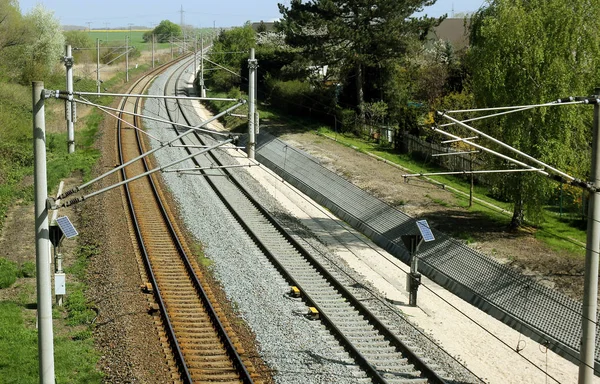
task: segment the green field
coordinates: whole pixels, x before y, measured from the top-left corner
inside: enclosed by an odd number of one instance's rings
[[[143,34],[147,31],[142,31],[138,30],[130,32],[126,30],[113,30],[103,31],[96,30],[88,32],[91,40],[95,42],[99,38],[102,46],[108,45],[109,46],[124,46],[125,44],[126,37],[129,36],[129,44],[139,50],[150,50],[152,49],[150,41],[147,43],[143,41]],[[169,43],[163,43],[159,44],[155,44],[155,49],[171,48]]]
[[[152,50],[151,43],[143,41],[143,36],[146,31],[142,30],[132,30],[131,32],[127,30],[94,30],[87,32],[91,40],[95,43],[96,39],[100,39],[102,47],[107,45],[113,47],[120,46],[124,46],[125,44],[126,37],[129,36],[129,44],[137,49],[141,51],[146,50]],[[198,34],[202,33],[206,38],[214,34],[214,30],[210,28],[204,28],[196,31]],[[170,43],[155,43],[155,49],[165,49],[170,48]]]

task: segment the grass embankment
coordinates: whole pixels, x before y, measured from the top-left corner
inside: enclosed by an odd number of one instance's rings
[[[26,262],[19,266],[9,261],[0,259],[2,266],[0,294],[4,299],[0,303],[0,381],[8,383],[27,383],[36,382],[38,377],[38,353],[35,309],[36,305],[35,270],[33,262]],[[95,246],[79,244],[76,254],[76,262],[67,268],[67,293],[64,307],[53,307],[56,380],[61,383],[101,382],[102,374],[95,369],[99,357],[94,349],[92,335],[94,316],[93,305],[85,297],[85,267],[88,259],[95,254]],[[20,85],[1,83],[0,91],[13,97],[3,99],[0,104],[0,230],[4,223],[5,213],[12,204],[33,205],[33,171],[31,89]],[[51,194],[61,180],[74,175],[86,179],[90,177],[92,167],[100,155],[93,145],[103,118],[102,112],[94,110],[76,122],[76,151],[72,154],[67,153],[67,136],[62,128],[64,124],[62,108],[52,108],[57,101],[48,99],[46,109],[48,186]],[[90,91],[95,90],[95,82],[81,79],[77,84],[77,90]],[[120,85],[124,75],[120,74],[104,85],[108,87]],[[48,89],[62,89],[62,82],[50,80],[45,84]],[[109,104],[112,99],[105,97],[95,100],[102,104]],[[142,72],[144,68],[139,68],[132,73]]]

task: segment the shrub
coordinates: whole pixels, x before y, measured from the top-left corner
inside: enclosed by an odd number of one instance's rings
[[[15,263],[5,259],[6,258],[0,258],[0,289],[10,287],[16,281],[17,277],[17,267]]]

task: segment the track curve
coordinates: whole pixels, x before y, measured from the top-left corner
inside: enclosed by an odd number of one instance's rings
[[[249,360],[241,356],[245,353],[227,324],[220,307],[211,301],[215,299],[203,286],[200,280],[200,271],[195,261],[188,256],[192,254],[180,235],[181,231],[172,219],[172,215],[162,202],[162,194],[154,177],[146,177],[125,184],[125,192],[128,201],[130,216],[136,230],[136,235],[149,282],[146,286],[153,294],[161,316],[166,336],[165,342],[169,344],[177,364],[174,380],[189,383],[254,383],[256,376]],[[140,136],[141,122],[139,116],[120,113],[117,126],[119,161],[123,164],[145,152],[144,141]],[[149,162],[144,158],[124,168],[121,175],[124,180],[148,171]],[[162,71],[164,67],[152,72],[138,81],[130,88],[128,93],[143,94],[153,77]],[[122,99],[119,109],[139,114],[140,99],[128,97]]]

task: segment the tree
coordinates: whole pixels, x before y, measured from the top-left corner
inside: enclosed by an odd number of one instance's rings
[[[239,74],[245,78],[246,74],[241,73],[244,60],[247,64],[249,49],[256,46],[255,33],[249,21],[242,27],[238,27],[227,30],[223,30],[213,42],[213,46],[209,58],[212,61],[234,72]],[[221,68],[216,68],[207,73],[207,78],[209,82],[210,86],[223,90],[228,90],[232,87],[240,84],[240,78]]]
[[[473,16],[470,33],[471,47],[468,56],[474,99],[479,107],[538,104],[573,95],[590,95],[593,86],[599,84],[600,42],[596,32],[600,29],[600,8],[588,5],[588,1],[575,2],[568,0],[492,0],[487,7],[481,9]],[[589,171],[590,110],[583,107],[556,107],[552,108],[537,108],[504,116],[489,123],[484,127],[489,134],[537,158],[581,177]],[[521,225],[525,214],[533,221],[541,221],[543,217],[542,207],[548,200],[551,190],[548,180],[538,174],[502,174],[496,178],[498,195],[514,203],[511,227],[516,228]]]
[[[182,30],[180,26],[168,20],[162,20],[159,25],[155,27],[152,31],[144,33],[143,38],[145,42],[150,42],[153,34],[154,34],[157,42],[162,43],[170,42],[171,37],[178,37],[182,36]]]
[[[54,12],[46,9],[41,5],[37,4],[25,17],[25,21],[30,31],[29,40],[25,47],[23,59],[25,60],[23,67],[22,81],[26,83],[36,79],[42,79],[50,74],[59,62],[61,57],[64,53],[65,38],[62,32],[60,22],[54,16]]]
[[[12,78],[20,75],[20,66],[15,65],[18,56],[20,56],[23,47],[27,42],[28,31],[18,6],[18,2],[13,0],[0,0],[0,79],[7,77]]]
[[[19,10],[18,2],[14,0],[0,0],[0,51],[10,47],[22,44],[25,42],[25,36],[24,32],[25,28],[20,11]]]
[[[411,17],[415,12],[421,11],[423,7],[434,4],[436,0],[375,0],[367,2],[360,0],[314,0],[308,1],[292,0],[289,8],[279,3],[279,9],[283,17],[279,25],[286,34],[286,42],[294,47],[301,47],[316,65],[331,65],[345,68],[346,78],[355,78],[356,102],[360,116],[364,119],[364,71],[367,66],[379,66],[389,60],[400,58],[406,53],[411,41],[419,37],[424,38],[431,27],[439,24],[444,18],[437,19],[426,17]]]
[[[265,23],[261,19],[260,23],[257,28],[256,32],[258,33],[262,33],[267,32],[267,27]]]
[[[65,40],[65,44],[71,45],[72,49],[72,54],[74,58],[75,63],[79,63],[92,61],[93,58],[95,62],[96,49],[90,49],[95,47],[95,42],[90,37],[88,32],[77,30],[73,30],[71,31],[65,31],[64,34]]]

